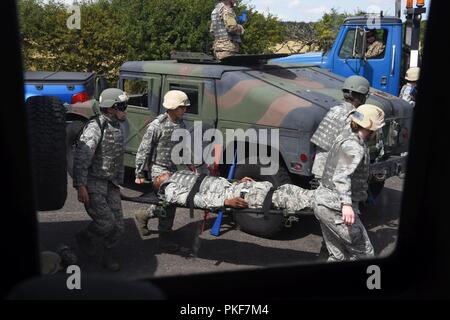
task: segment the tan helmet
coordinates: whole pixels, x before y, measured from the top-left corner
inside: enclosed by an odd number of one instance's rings
[[[183,91],[177,90],[170,90],[165,94],[163,104],[164,107],[169,110],[173,110],[179,107],[180,106],[190,106],[190,102],[188,96]]]
[[[384,117],[385,117],[384,111],[380,108],[374,105],[369,104],[365,104],[358,107],[351,115],[351,119],[360,126],[371,131],[375,131],[381,128],[385,125]]]
[[[412,67],[407,70],[405,78],[408,81],[417,81],[419,80],[420,72],[420,68],[418,67]]]

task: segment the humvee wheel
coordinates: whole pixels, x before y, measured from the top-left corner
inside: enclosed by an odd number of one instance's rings
[[[249,213],[238,213],[234,213],[234,219],[241,230],[247,233],[261,237],[269,238],[274,236],[284,228],[284,216],[281,214],[277,215],[273,214],[269,214],[266,219],[263,214]],[[237,180],[247,176],[259,181],[268,181],[272,183],[275,188],[292,181],[286,169],[281,165],[277,174],[269,176],[261,175],[260,172],[261,167],[257,164],[244,164],[236,166],[235,177]]]
[[[26,104],[26,109],[28,113],[30,147],[31,151],[31,162],[33,166],[33,173],[37,198],[37,207],[39,211],[57,210],[63,207],[67,196],[67,172],[65,157],[65,127],[66,119],[65,108],[61,103],[59,99],[53,97],[35,96],[27,99]]]
[[[83,127],[85,123],[82,121],[74,121],[69,123],[68,123],[66,127],[66,154],[67,166],[67,170],[70,176],[73,177],[73,155],[74,149],[73,149],[75,141],[77,138],[80,131]]]

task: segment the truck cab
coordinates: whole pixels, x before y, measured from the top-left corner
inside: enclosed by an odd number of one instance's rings
[[[290,63],[300,63],[313,64],[344,77],[355,75],[360,75],[368,79],[372,87],[394,95],[398,95],[400,88],[403,73],[402,64],[402,19],[393,17],[379,17],[375,18],[365,16],[349,17],[345,20],[331,49],[327,53],[317,52],[291,55],[291,56],[274,60],[275,62]],[[374,30],[378,41],[382,42],[384,46],[383,53],[377,56],[367,57],[365,54],[367,47],[366,30]],[[376,22],[377,23],[371,23],[374,18]]]

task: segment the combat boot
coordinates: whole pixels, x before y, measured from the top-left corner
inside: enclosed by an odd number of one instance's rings
[[[148,212],[139,212],[135,214],[135,218],[138,229],[141,235],[145,237],[145,236],[149,236],[151,233],[151,232],[148,228],[148,221],[150,217],[149,216]]]
[[[179,250],[179,245],[171,239],[170,240],[171,234],[172,233],[167,232],[163,232],[159,234],[158,241],[158,249],[162,251],[173,252],[175,252]]]
[[[112,253],[112,249],[110,248],[106,248],[105,246],[104,250],[102,262],[103,267],[111,271],[113,271],[115,272],[120,270],[120,266],[118,262],[114,259]]]
[[[84,252],[87,256],[92,257],[96,254],[96,249],[93,240],[88,236],[82,232],[79,233],[75,235],[75,239],[79,248]]]

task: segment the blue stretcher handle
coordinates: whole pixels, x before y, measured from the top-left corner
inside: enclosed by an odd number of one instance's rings
[[[217,237],[218,236],[219,236],[222,219],[223,215],[223,211],[219,211],[218,215],[210,231],[210,234]],[[227,178],[229,180],[233,179],[236,165],[236,153],[234,156],[233,162],[229,170]]]

